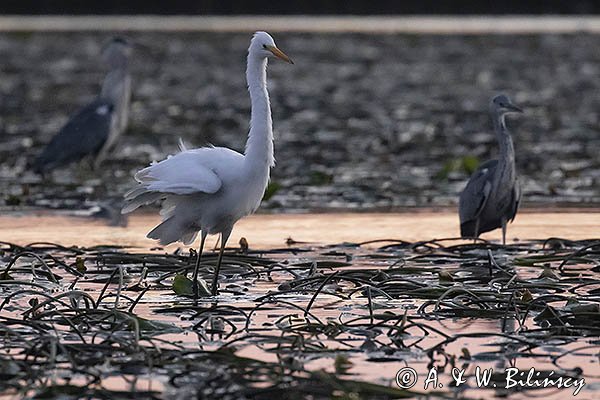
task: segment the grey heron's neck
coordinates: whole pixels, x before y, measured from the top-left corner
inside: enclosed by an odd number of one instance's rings
[[[129,111],[129,106],[131,95],[131,78],[129,73],[129,69],[125,66],[125,67],[114,68],[107,74],[104,80],[100,96],[103,100],[108,101],[113,105],[113,112],[116,119],[116,128],[115,135],[125,131],[128,125]]]
[[[246,160],[251,164],[251,169],[267,170],[274,165],[273,144],[273,136],[271,112],[267,87],[267,79],[266,75],[267,59],[253,56],[249,54],[248,59],[246,74],[251,103],[251,111],[250,128],[245,153]]]
[[[129,84],[130,78],[129,69],[126,63],[111,69],[104,78],[100,96],[105,99],[110,101],[116,105],[122,103],[129,98],[130,82]]]
[[[494,128],[500,148],[500,153],[499,162],[503,163],[507,163],[514,164],[514,160],[515,158],[513,142],[510,133],[507,128],[505,119],[505,115],[494,111],[493,119],[494,123]]]

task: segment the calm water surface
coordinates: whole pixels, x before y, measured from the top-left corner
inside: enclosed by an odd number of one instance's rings
[[[473,247],[456,240],[415,246],[390,239],[413,241],[455,236],[456,217],[451,211],[418,211],[398,214],[348,214],[260,215],[245,219],[236,228],[220,285],[222,293],[219,298],[194,302],[172,292],[172,275],[159,282],[159,277],[177,266],[153,266],[152,258],[177,251],[176,245],[161,250],[143,236],[158,218],[151,214],[132,217],[127,228],[106,226],[103,221],[49,215],[0,217],[0,240],[22,244],[40,241],[82,246],[117,244],[136,247],[128,258],[101,247],[76,255],[59,248],[31,250],[63,260],[66,265],[87,267],[84,277],[76,278],[48,259],[52,272],[63,278],[56,284],[43,278],[32,257],[19,257],[11,272],[13,280],[36,283],[53,295],[80,290],[98,299],[110,273],[121,267],[122,277],[109,283],[99,307],[109,314],[115,310],[126,312],[140,292],[135,290],[136,283],[148,289],[134,307],[137,317],[164,324],[139,342],[165,350],[214,351],[224,347],[234,349],[236,356],[288,365],[291,371],[327,371],[351,379],[397,388],[395,377],[400,368],[414,368],[419,380],[412,390],[463,398],[529,398],[534,395],[556,400],[572,396],[574,388],[505,392],[500,376],[485,389],[475,388],[475,368],[491,368],[499,374],[508,366],[585,378],[586,385],[578,398],[591,399],[600,394],[600,370],[597,344],[600,282],[597,272],[598,252],[590,251],[560,267],[567,256],[599,242],[575,244],[566,241],[528,242],[533,238],[566,237],[573,240],[598,236],[598,212],[522,212],[509,230],[511,247]],[[201,386],[192,371],[174,380],[173,366],[138,370],[121,366],[134,360],[114,353],[99,374],[102,390],[155,391],[161,395],[186,398]],[[0,280],[3,296],[15,296],[0,312],[2,318],[21,319],[34,298],[44,299],[37,292],[14,294],[20,285]],[[234,249],[240,236],[246,237],[252,249],[265,249],[257,260],[240,261]],[[65,343],[79,343],[69,326],[56,324],[57,336]],[[453,367],[464,369],[467,382],[459,388],[450,387]],[[432,367],[437,368],[440,387],[424,389],[424,380]],[[88,344],[100,341],[103,333],[83,331]],[[581,322],[579,307],[583,307],[588,328],[566,328]],[[6,247],[0,268],[7,266],[15,253]],[[74,374],[71,385],[90,385],[85,376]],[[387,240],[360,246],[334,243],[367,241],[377,239]],[[64,372],[56,372],[50,382],[65,382]],[[558,328],[549,308],[567,325]],[[274,261],[267,270],[256,261],[261,259]],[[500,234],[494,231],[485,237],[496,241]],[[284,243],[287,237],[297,240],[287,248]],[[336,273],[344,279],[322,280]],[[135,254],[145,257],[144,263],[134,260]],[[211,255],[204,260],[207,266],[215,260]],[[274,247],[283,248],[278,253],[265,250]],[[176,262],[189,265],[185,257]]]

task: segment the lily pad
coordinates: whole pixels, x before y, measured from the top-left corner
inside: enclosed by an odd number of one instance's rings
[[[172,287],[174,292],[178,295],[183,296],[194,296],[194,286],[193,281],[186,277],[185,275],[177,274],[174,279]],[[207,297],[212,295],[206,283],[203,279],[197,279],[198,287],[198,297]]]

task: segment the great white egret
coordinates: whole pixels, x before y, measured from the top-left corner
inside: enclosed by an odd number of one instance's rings
[[[520,201],[521,193],[515,170],[515,153],[512,139],[506,125],[505,118],[506,114],[513,112],[522,113],[521,109],[512,103],[507,96],[501,94],[493,98],[490,104],[490,110],[492,117],[495,131],[500,148],[499,159],[490,160],[484,163],[474,172],[460,196],[459,203],[459,211],[461,234],[463,238],[467,237],[476,238],[482,233],[502,227],[502,243],[505,244],[507,223],[514,220]]]
[[[201,237],[198,255],[193,276],[194,291],[197,298],[197,277],[205,240],[208,234],[221,234],[220,250],[211,288],[212,296],[217,294],[218,279],[224,249],[235,223],[241,218],[252,213],[258,208],[268,183],[270,170],[274,165],[272,120],[267,85],[266,67],[268,58],[274,56],[290,63],[291,59],[277,48],[272,37],[267,32],[255,32],[248,50],[246,76],[251,102],[250,128],[244,154],[222,147],[206,147],[182,151],[160,162],[151,165],[135,174],[138,185],[125,195],[126,202],[122,212],[128,213],[145,204],[164,199],[161,212],[164,221],[148,233],[147,237],[158,240],[164,245],[177,241],[190,245],[201,231]]]

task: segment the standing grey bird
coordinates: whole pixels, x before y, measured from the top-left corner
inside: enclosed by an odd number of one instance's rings
[[[513,104],[506,95],[501,94],[493,98],[490,104],[490,109],[493,120],[494,128],[500,148],[499,159],[490,160],[485,162],[474,172],[465,188],[460,195],[459,206],[461,237],[477,238],[482,233],[502,227],[502,243],[505,244],[507,223],[513,221],[518,210],[521,194],[515,171],[515,154],[512,138],[506,126],[505,115],[512,112],[523,113],[521,109]]]
[[[77,112],[53,138],[44,150],[37,158],[34,163],[34,170],[43,173],[79,160],[88,155],[94,155],[94,167],[97,168],[119,136],[127,128],[131,90],[131,79],[129,69],[129,61],[132,47],[129,42],[121,38],[113,38],[105,47],[102,53],[102,59],[110,68],[104,80],[100,94],[95,100]]]

